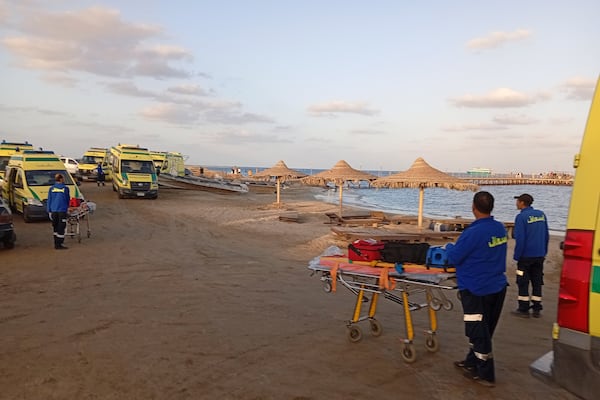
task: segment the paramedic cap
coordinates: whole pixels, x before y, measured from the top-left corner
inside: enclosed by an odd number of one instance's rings
[[[532,204],[534,199],[533,198],[531,195],[525,193],[518,196],[514,196],[514,198],[519,200],[520,201],[521,201],[528,206]]]

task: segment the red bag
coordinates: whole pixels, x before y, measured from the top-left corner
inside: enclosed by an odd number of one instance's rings
[[[384,243],[373,239],[359,239],[349,244],[348,249],[348,256],[349,260],[354,261],[376,261],[382,259],[381,255],[381,251],[384,247]]]
[[[69,202],[69,207],[79,207],[81,204],[81,199],[75,198],[71,198]]]

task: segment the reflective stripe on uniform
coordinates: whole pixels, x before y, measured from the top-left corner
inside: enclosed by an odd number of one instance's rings
[[[483,319],[483,314],[464,314],[464,316],[463,317],[465,322],[475,322],[482,321]]]
[[[542,297],[540,296],[531,296],[531,300],[534,301],[542,302],[540,301],[542,301]]]
[[[528,296],[518,296],[518,301],[530,301],[530,297]]]
[[[65,234],[61,235],[57,233],[54,235],[58,238],[65,238],[65,235],[63,235]]]
[[[516,271],[516,275],[519,276],[524,276],[524,271],[520,270],[517,269]]]
[[[474,352],[474,355],[479,359],[485,361],[493,358],[493,354],[491,352],[487,354],[480,353],[476,352]]]

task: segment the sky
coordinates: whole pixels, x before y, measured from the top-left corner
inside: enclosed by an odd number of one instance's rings
[[[579,148],[599,72],[600,2],[596,0],[548,1],[446,1],[270,0],[167,1],[149,0],[91,1],[53,0],[0,0],[0,140],[22,141],[78,159],[88,147],[108,147],[119,144],[135,144],[157,151],[183,152],[189,165],[271,167],[281,159],[291,168],[328,169],[342,159],[358,170],[407,170],[417,157],[446,172],[464,172],[472,168],[490,168],[495,172],[573,172],[572,161]]]

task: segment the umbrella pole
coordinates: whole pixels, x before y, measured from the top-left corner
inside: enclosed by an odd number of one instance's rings
[[[343,184],[344,183],[340,184],[339,197],[340,210],[340,214],[339,215],[341,219],[342,215],[342,204]]]
[[[424,189],[421,185],[419,193],[419,199],[418,218],[418,228],[422,228],[423,217],[423,213],[424,193]]]
[[[280,204],[280,179],[281,178],[277,177],[277,204]]]

